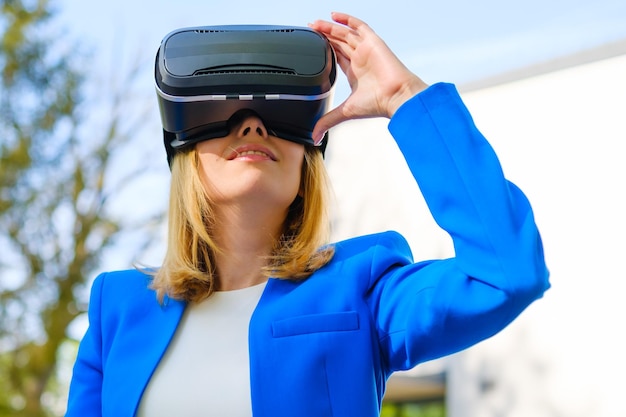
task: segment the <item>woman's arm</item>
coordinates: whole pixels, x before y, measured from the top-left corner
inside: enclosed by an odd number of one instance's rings
[[[528,200],[515,185],[506,180],[494,151],[475,125],[454,87],[449,84],[436,84],[430,87],[409,71],[366,24],[351,16],[333,13],[335,23],[318,21],[310,26],[327,36],[337,53],[338,61],[353,90],[347,100],[317,122],[314,138],[344,120],[368,117],[392,117],[389,128],[399,146],[436,222],[451,235],[455,250],[455,258],[402,266],[389,266],[388,260],[393,258],[396,242],[381,242],[373,265],[370,302],[382,349],[390,371],[411,368],[418,363],[458,351],[494,334],[504,327],[548,288],[548,273],[545,265],[541,241]]]
[[[508,324],[549,287],[541,240],[528,199],[515,185],[506,180],[494,151],[477,128],[453,86],[449,84],[435,84],[403,105],[390,122],[389,129],[397,142],[436,222],[451,235],[455,252],[454,258],[389,269],[373,274],[372,309],[375,313],[382,347],[392,369],[407,369],[421,362],[459,351],[495,334]],[[379,259],[387,257],[384,246]]]

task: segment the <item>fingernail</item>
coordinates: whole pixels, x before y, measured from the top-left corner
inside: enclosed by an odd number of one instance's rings
[[[315,146],[319,146],[323,140],[324,137],[326,132],[321,133],[323,134],[319,134],[314,137],[314,144]]]

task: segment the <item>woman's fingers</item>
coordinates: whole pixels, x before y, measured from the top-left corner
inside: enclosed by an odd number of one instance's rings
[[[328,38],[338,43],[342,43],[354,49],[363,41],[363,36],[367,36],[372,31],[366,23],[352,16],[343,13],[333,12],[332,17],[335,23],[323,20],[318,20],[309,26],[321,32]]]
[[[318,145],[323,138],[325,133],[333,127],[341,123],[347,119],[343,114],[344,103],[341,104],[324,115],[319,119],[314,128],[312,136],[315,144]]]
[[[344,13],[332,13],[333,22],[318,20],[309,26],[326,36],[335,51],[338,64],[346,76],[351,88],[351,93],[347,99],[336,108],[321,118],[314,130],[314,140],[323,136],[324,132],[342,122],[350,119],[381,116],[391,117],[400,104],[427,87],[421,80],[407,69],[379,36],[364,21]]]
[[[365,28],[369,28],[369,26],[363,21],[351,15],[345,13],[337,12],[332,12],[331,15],[332,19],[336,22],[346,26],[354,30],[357,30]]]

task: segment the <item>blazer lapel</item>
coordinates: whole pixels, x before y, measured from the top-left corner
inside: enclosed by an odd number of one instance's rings
[[[133,416],[137,413],[142,396],[149,381],[164,354],[175,333],[187,303],[169,299],[162,305],[158,304],[152,297],[151,303],[143,304],[140,312],[127,320],[132,323],[132,328],[125,329],[127,334],[120,343],[124,344],[116,349],[118,358],[111,358],[112,363],[120,363],[114,369],[108,398],[110,402],[106,405],[107,398],[103,396],[103,408],[110,406],[112,410],[111,415],[118,416]]]

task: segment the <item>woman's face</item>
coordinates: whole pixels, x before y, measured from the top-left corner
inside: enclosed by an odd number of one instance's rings
[[[217,204],[237,204],[242,202],[264,204],[270,203],[277,209],[287,209],[300,191],[301,172],[304,156],[304,146],[269,135],[261,120],[255,116],[248,116],[232,128],[228,136],[221,138],[206,140],[195,145],[200,161],[200,173],[205,188],[212,201]]]

